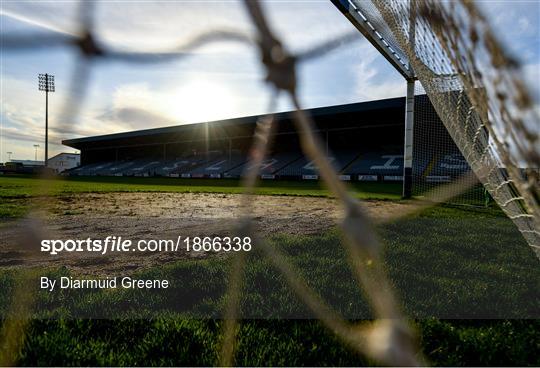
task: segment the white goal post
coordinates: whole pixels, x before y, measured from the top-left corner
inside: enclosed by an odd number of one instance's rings
[[[538,175],[530,175],[537,170],[540,159],[538,131],[540,120],[522,78],[519,66],[500,46],[488,23],[472,3],[464,1],[445,2],[412,0],[331,0],[335,5],[407,81],[404,157],[404,197],[411,196],[413,158],[414,82],[418,80],[452,139],[476,176],[490,195],[513,222],[540,258],[540,194]]]

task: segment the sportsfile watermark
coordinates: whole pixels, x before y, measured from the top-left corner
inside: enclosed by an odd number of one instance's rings
[[[135,240],[120,236],[111,235],[104,238],[68,239],[64,240],[60,239],[45,239],[40,242],[40,251],[52,255],[56,255],[66,252],[84,252],[104,255],[108,253],[137,252],[242,252],[248,252],[252,250],[252,237],[241,237],[193,236],[195,237],[178,235],[176,239],[143,239]]]
[[[36,297],[35,313],[44,318],[96,318],[155,317],[179,315],[195,318],[223,318],[231,277],[231,270],[241,255],[244,260],[244,278],[240,317],[256,319],[311,319],[316,318],[289,287],[280,270],[282,259],[293,262],[308,285],[334,310],[348,319],[369,319],[374,315],[358,288],[355,274],[351,271],[340,232],[331,229],[317,234],[316,229],[325,229],[340,217],[337,211],[335,217],[316,215],[293,218],[277,213],[255,219],[257,232],[250,232],[235,225],[235,218],[184,217],[180,218],[123,217],[113,220],[104,216],[85,216],[85,223],[71,220],[56,226],[47,236],[41,234],[31,248],[3,253],[0,265],[8,274],[17,268],[32,268],[33,275],[24,285]],[[493,267],[458,268],[453,261],[462,257],[474,259],[491,259],[517,230],[505,225],[506,219],[497,217],[482,218],[482,224],[488,228],[508,232],[508,236],[499,237],[494,232],[479,231],[474,235],[483,242],[482,248],[466,242],[469,235],[462,230],[471,218],[442,219],[427,217],[416,217],[381,226],[379,234],[387,252],[387,265],[391,272],[391,281],[402,296],[404,307],[412,318],[484,319],[489,318],[539,318],[535,292],[535,259],[528,266],[530,277],[526,277],[501,259],[495,263],[507,276],[496,281],[496,287],[490,287]],[[435,234],[452,234],[456,241],[439,248],[436,241],[417,242],[418,232]],[[404,246],[426,259],[411,268],[402,267]],[[23,228],[11,228],[10,236],[0,240],[7,245],[25,236]],[[8,300],[13,289],[8,283],[0,288],[0,300]],[[280,256],[272,258],[270,251]],[[432,253],[442,256],[428,257]],[[521,249],[528,250],[523,242]],[[23,251],[29,253],[22,259]]]

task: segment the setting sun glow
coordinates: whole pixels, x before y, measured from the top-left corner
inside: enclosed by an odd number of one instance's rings
[[[236,109],[236,102],[233,95],[225,88],[215,83],[204,81],[193,81],[173,91],[166,100],[163,107],[167,114],[176,120],[183,123],[192,123],[216,120],[233,116]]]

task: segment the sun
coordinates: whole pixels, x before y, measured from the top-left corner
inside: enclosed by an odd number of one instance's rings
[[[219,84],[208,81],[202,80],[200,81],[191,81],[184,85],[176,89],[165,98],[163,109],[167,114],[176,120],[185,123],[192,123],[217,120],[233,116],[235,114],[237,101],[235,101],[234,94],[230,90]]]

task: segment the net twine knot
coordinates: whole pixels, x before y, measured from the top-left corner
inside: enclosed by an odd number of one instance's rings
[[[278,89],[287,91],[293,94],[296,92],[296,58],[288,53],[280,42],[274,39],[265,38],[265,40],[259,42],[259,48],[261,52],[261,60],[266,68],[266,74],[265,81],[273,84]]]

